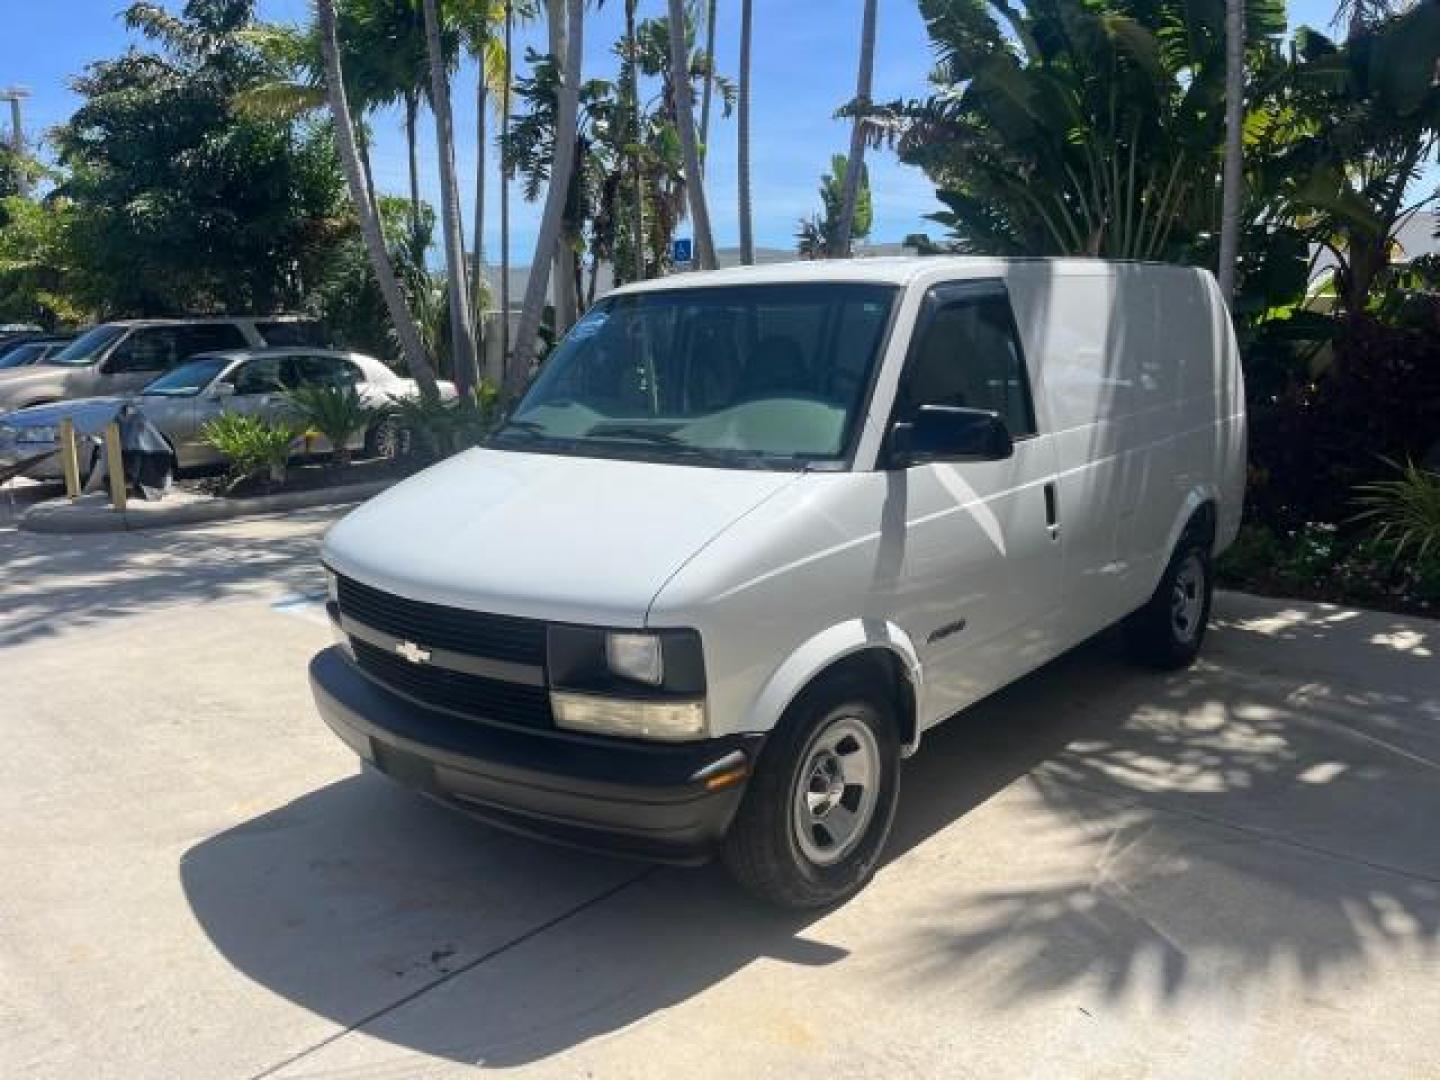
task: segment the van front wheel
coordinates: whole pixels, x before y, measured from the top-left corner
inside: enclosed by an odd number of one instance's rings
[[[1190,535],[1181,541],[1149,602],[1124,621],[1123,632],[1129,652],[1140,663],[1163,670],[1172,670],[1188,666],[1198,654],[1208,624],[1213,588],[1209,547],[1200,539]]]
[[[857,893],[872,877],[891,826],[898,797],[900,749],[893,706],[857,675],[848,673],[820,682],[793,704],[766,747],[724,845],[722,856],[732,875],[751,892],[772,903],[791,908],[813,908],[835,903]]]

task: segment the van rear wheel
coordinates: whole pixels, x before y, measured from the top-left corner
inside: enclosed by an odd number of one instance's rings
[[[1162,670],[1175,670],[1189,665],[1199,652],[1208,624],[1213,591],[1209,545],[1199,536],[1188,534],[1178,546],[1158,586],[1148,603],[1125,620],[1122,630],[1128,650],[1137,662]]]
[[[827,679],[804,693],[789,710],[767,745],[721,852],[724,862],[734,877],[752,893],[769,902],[789,908],[815,908],[835,903],[856,894],[872,878],[892,823],[898,796],[900,748],[893,706],[860,676],[848,673]]]

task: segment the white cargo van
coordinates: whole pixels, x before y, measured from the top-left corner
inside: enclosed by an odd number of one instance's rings
[[[430,469],[358,509],[333,529],[323,548],[339,645],[314,658],[310,675],[320,713],[361,757],[397,780],[502,826],[566,842],[685,862],[718,853],[747,887],[786,906],[825,905],[859,890],[876,868],[897,801],[901,758],[923,746],[925,730],[1117,621],[1138,658],[1161,668],[1189,663],[1202,643],[1211,595],[1211,560],[1237,533],[1245,463],[1244,397],[1234,335],[1215,282],[1201,269],[1091,261],[928,258],[821,262],[686,275],[620,289],[595,306],[566,337],[490,444]]]

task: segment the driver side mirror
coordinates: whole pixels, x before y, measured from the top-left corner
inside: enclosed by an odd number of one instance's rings
[[[236,388],[234,384],[229,382],[222,381],[216,383],[211,390],[211,396],[218,399],[230,398],[236,395]]]
[[[994,461],[1007,459],[1013,455],[1013,442],[1007,427],[997,412],[954,406],[922,405],[912,420],[899,422],[892,427],[890,437],[890,460],[893,467],[901,468],[935,462]]]

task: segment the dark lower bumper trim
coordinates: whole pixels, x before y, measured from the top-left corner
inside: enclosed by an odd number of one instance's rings
[[[337,647],[320,652],[310,663],[310,679],[318,710],[337,735],[368,762],[397,781],[501,827],[561,843],[660,861],[699,862],[709,857],[730,824],[743,792],[743,783],[710,792],[703,777],[716,762],[739,753],[752,762],[761,745],[762,736],[734,736],[688,744],[651,744],[528,733],[463,720],[447,713],[425,709],[381,687],[362,675]]]

